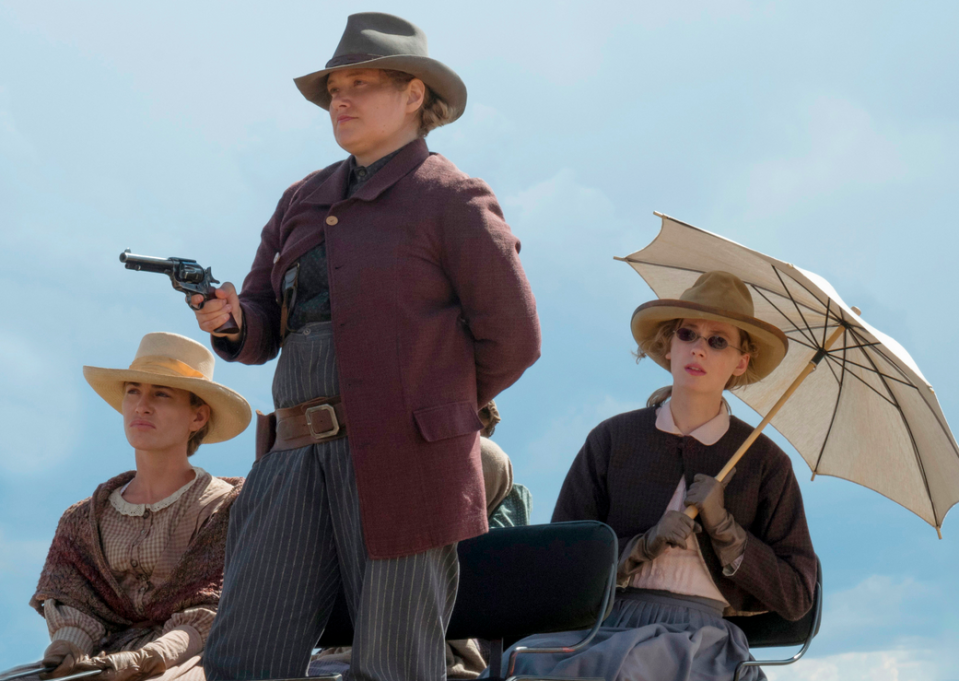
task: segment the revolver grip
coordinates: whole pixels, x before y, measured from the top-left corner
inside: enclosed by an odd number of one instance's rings
[[[215,330],[215,333],[231,334],[238,333],[240,329],[235,319],[231,313],[228,321]]]
[[[229,320],[215,330],[214,333],[231,334],[238,333],[240,329],[234,317],[231,312]],[[192,304],[191,299],[194,294],[191,293],[187,293],[186,300],[191,309],[197,310],[202,309],[203,303],[196,307]],[[211,290],[208,294],[204,295],[204,302],[215,298],[215,293]]]

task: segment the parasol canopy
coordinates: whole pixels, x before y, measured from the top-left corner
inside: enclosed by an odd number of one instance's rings
[[[632,266],[660,298],[678,298],[705,271],[722,270],[738,276],[748,287],[753,298],[756,317],[780,328],[790,340],[787,355],[774,372],[759,382],[731,391],[760,414],[769,413],[811,361],[818,362],[818,369],[808,375],[769,422],[794,446],[816,475],[830,475],[862,485],[894,500],[939,530],[947,512],[959,499],[959,447],[948,426],[934,391],[902,345],[865,322],[821,276],[758,252],[717,235],[656,212],[662,219],[661,231],[649,246],[622,259]]]

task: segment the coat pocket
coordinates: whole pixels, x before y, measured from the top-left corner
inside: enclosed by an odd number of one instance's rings
[[[474,433],[482,429],[482,423],[478,416],[475,403],[469,402],[457,402],[422,409],[412,412],[421,435],[428,442],[433,442]]]

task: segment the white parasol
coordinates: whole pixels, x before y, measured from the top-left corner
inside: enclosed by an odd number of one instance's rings
[[[816,274],[752,250],[717,235],[657,213],[662,219],[662,230],[649,246],[620,260],[630,263],[660,298],[677,298],[705,271],[722,270],[738,276],[750,289],[755,307],[755,316],[780,328],[790,340],[789,352],[776,370],[760,382],[733,390],[734,394],[766,418],[718,477],[720,481],[768,422],[794,446],[816,475],[839,477],[870,488],[912,511],[940,531],[945,514],[959,499],[959,447],[948,426],[934,392],[907,351],[899,343],[862,320],[857,309],[847,306],[828,282]]]

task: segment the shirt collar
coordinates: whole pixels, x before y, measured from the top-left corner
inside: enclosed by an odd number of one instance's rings
[[[373,175],[381,169],[401,151],[406,145],[380,158],[367,166],[359,166],[354,155],[349,156],[350,178],[353,183],[362,184],[369,180]]]
[[[122,496],[130,482],[113,491],[110,496],[109,501],[116,511],[125,516],[143,516],[145,511],[158,512],[176,503],[201,477],[210,475],[201,468],[193,466],[194,478],[169,496],[152,504],[133,504],[125,500]]]
[[[709,446],[713,445],[725,435],[730,425],[730,417],[725,402],[722,402],[719,414],[712,419],[701,425],[686,435],[695,439],[704,445]],[[666,400],[657,410],[656,428],[663,432],[684,436],[675,424],[670,410],[670,400]]]

